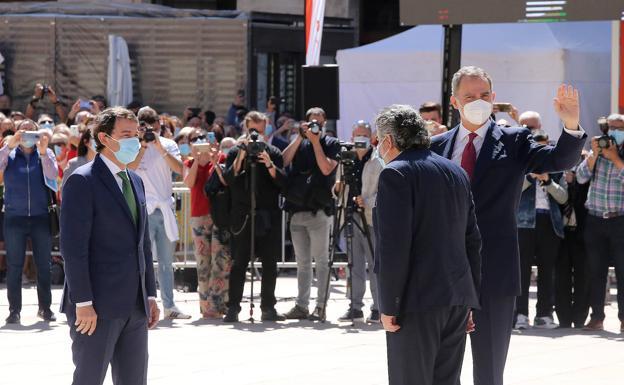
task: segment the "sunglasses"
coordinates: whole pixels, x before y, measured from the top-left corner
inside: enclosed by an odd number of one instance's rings
[[[39,122],[40,126],[42,124],[54,124],[54,122],[50,120],[43,120],[45,121],[41,121]]]
[[[189,140],[190,143],[194,143],[198,141],[199,140],[204,140],[206,139],[206,135],[201,135],[194,138],[190,139]]]

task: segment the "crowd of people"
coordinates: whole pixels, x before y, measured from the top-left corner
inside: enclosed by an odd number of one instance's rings
[[[326,130],[326,118],[322,107],[311,108],[301,122],[277,110],[277,97],[268,98],[265,112],[250,111],[244,106],[245,92],[241,89],[224,117],[195,108],[187,108],[179,118],[133,101],[127,107],[138,119],[141,148],[137,157],[127,165],[143,179],[154,259],[158,262],[158,281],[166,319],[191,318],[175,305],[173,275],[174,249],[179,237],[172,195],[172,181],[181,181],[190,189],[191,207],[190,220],[198,278],[199,310],[202,317],[237,322],[251,250],[262,263],[261,311],[263,320],[307,319],[324,320],[328,293],[330,240],[335,216],[335,202],[341,189],[340,154],[345,149],[332,131]],[[613,113],[602,128],[607,138],[592,138],[591,150],[581,153],[577,167],[559,173],[527,174],[523,183],[517,217],[522,294],[516,299],[514,325],[518,330],[530,327],[528,299],[533,266],[537,266],[537,303],[533,328],[573,327],[602,330],[608,267],[614,265],[618,277],[624,275],[624,257],[618,234],[624,214],[623,166],[624,116]],[[0,95],[0,167],[3,172],[3,237],[6,256],[0,263],[0,278],[6,278],[10,308],[7,323],[20,321],[22,276],[27,246],[33,251],[41,319],[56,320],[51,307],[50,274],[51,252],[56,234],[50,227],[50,206],[63,203],[63,186],[73,171],[93,160],[104,146],[93,136],[97,116],[108,107],[102,95],[74,102],[68,110],[50,85],[37,84],[25,113],[11,109],[10,96]],[[379,175],[384,165],[377,150],[376,130],[364,120],[353,124],[351,141],[356,143],[353,171],[357,187],[348,193],[348,203],[366,217],[355,216],[358,228],[367,227],[366,231],[356,231],[350,279],[351,303],[340,321],[365,319],[363,298],[368,277],[373,299],[367,322],[380,322],[376,278],[372,272],[373,252],[367,241],[374,232],[372,215]],[[275,312],[275,288],[281,244],[281,211],[286,210],[297,266],[298,293],[295,306],[285,314]],[[505,110],[510,116],[498,124],[528,128],[535,143],[547,145],[551,142],[536,111],[519,112],[513,105]],[[418,108],[431,137],[449,131],[442,123],[442,109],[439,103],[425,102]],[[624,279],[618,281],[619,318],[624,322]],[[254,244],[250,243],[252,186],[255,206]],[[315,305],[310,313],[310,295],[314,272],[318,289]],[[589,323],[585,324],[591,306],[592,312]],[[40,108],[44,101],[49,111]]]

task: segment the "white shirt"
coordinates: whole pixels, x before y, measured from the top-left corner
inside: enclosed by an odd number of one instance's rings
[[[549,202],[548,193],[545,186],[540,186],[538,182],[536,182],[536,209],[546,210],[550,210],[550,206]]]
[[[469,135],[471,132],[460,123],[460,125],[455,142],[451,160],[458,165],[461,165],[462,156],[465,148],[469,141]],[[477,158],[483,145],[485,137],[491,123],[491,120],[487,120],[476,132],[477,136],[473,141],[476,152]],[[580,125],[578,130],[570,130],[564,127],[564,130],[569,134],[581,138],[585,133],[585,132]]]
[[[143,181],[145,190],[147,210],[148,214],[153,214],[156,209],[160,209],[163,215],[167,238],[172,242],[178,240],[178,233],[177,222],[173,210],[174,200],[172,196],[173,191],[172,172],[163,156],[152,146],[148,146],[136,171]],[[165,151],[180,161],[181,159],[179,149],[175,141],[163,137],[159,137],[160,142]]]
[[[123,182],[122,178],[118,174],[119,172],[124,171],[127,175],[127,170],[120,169],[114,162],[109,159],[104,155],[100,155],[100,157],[109,170],[112,174],[123,195]],[[92,301],[88,301],[84,302],[76,303],[76,307],[81,307],[92,306]],[[149,297],[147,298],[155,300],[155,297]],[[128,177],[129,179],[129,174]]]

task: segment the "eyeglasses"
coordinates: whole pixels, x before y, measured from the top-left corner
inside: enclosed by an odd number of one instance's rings
[[[194,138],[190,139],[189,140],[190,143],[194,143],[198,141],[198,140],[202,140],[206,139],[206,135],[201,135]]]
[[[609,130],[624,130],[624,127],[618,127],[610,125],[608,127]]]
[[[53,124],[55,123],[51,120],[44,120],[39,122],[40,125],[45,124]]]

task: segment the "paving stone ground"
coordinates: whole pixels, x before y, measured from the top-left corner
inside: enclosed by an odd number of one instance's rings
[[[377,325],[357,324],[353,327],[335,321],[348,307],[344,281],[334,282],[328,310],[329,322],[324,324],[308,322],[260,323],[243,322],[236,325],[225,325],[219,321],[200,320],[197,294],[176,292],[176,301],[182,310],[194,315],[189,321],[161,322],[156,330],[150,332],[150,363],[148,384],[161,385],[225,384],[232,385],[307,385],[336,384],[379,385],[387,383],[384,331]],[[590,333],[574,330],[531,330],[513,333],[506,374],[506,385],[612,385],[624,382],[624,335],[620,334],[614,291],[613,304],[607,308],[606,332]],[[0,284],[0,385],[42,384],[51,385],[70,384],[73,369],[68,328],[63,315],[58,313],[59,323],[45,324],[36,318],[36,289],[29,286],[24,286],[24,306],[21,326],[3,325],[8,309],[5,286]],[[277,279],[278,311],[285,312],[293,306],[297,280],[290,275]],[[462,384],[472,384],[470,348],[465,357]],[[56,287],[53,291],[54,311],[58,308],[62,288]],[[248,317],[248,304],[244,303],[241,319]],[[105,384],[113,384],[108,377]],[[531,299],[532,310],[536,302]]]

